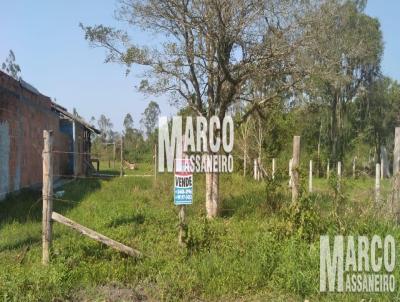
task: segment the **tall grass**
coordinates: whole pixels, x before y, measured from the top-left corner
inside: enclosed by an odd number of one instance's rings
[[[367,198],[357,201],[354,197],[364,192],[366,184],[355,181],[348,189],[348,194],[338,210],[335,206],[334,197],[325,181],[316,181],[317,193],[310,196],[305,193],[297,205],[291,205],[285,182],[257,183],[237,175],[223,175],[221,181],[221,195],[222,205],[220,217],[212,221],[205,220],[204,193],[204,176],[194,175],[194,204],[188,207],[188,241],[186,249],[178,247],[178,223],[177,210],[173,204],[173,180],[171,175],[160,175],[155,183],[153,178],[130,177],[116,178],[109,180],[81,180],[67,184],[62,200],[54,200],[54,210],[84,225],[143,252],[143,259],[137,260],[124,256],[61,225],[55,224],[50,267],[41,266],[41,204],[37,193],[26,191],[11,197],[0,205],[0,296],[5,301],[49,301],[85,299],[89,300],[106,299],[100,288],[112,284],[117,288],[139,291],[157,301],[188,301],[197,299],[209,301],[233,300],[250,301],[299,301],[303,299],[332,301],[343,300],[358,301],[364,296],[359,294],[347,295],[319,294],[319,235],[324,234],[391,234],[400,241],[399,228],[367,207],[372,202]],[[400,295],[396,293],[374,296],[381,300],[392,301]],[[397,281],[400,276],[396,269]]]

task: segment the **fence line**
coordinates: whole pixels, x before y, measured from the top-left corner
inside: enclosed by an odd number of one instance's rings
[[[57,150],[53,150],[52,153],[57,154],[69,154],[86,155],[90,155],[97,156],[100,154],[88,152],[81,152],[65,151]]]
[[[48,265],[50,261],[50,249],[52,242],[52,222],[55,221],[65,225],[77,231],[82,234],[131,256],[136,257],[141,257],[141,252],[109,238],[101,234],[75,222],[53,211],[53,199],[58,200],[64,200],[60,198],[54,198],[53,189],[53,167],[52,169],[53,155],[52,151],[53,145],[53,132],[44,130],[44,141],[43,168],[43,179],[42,198],[43,202],[42,211],[42,262],[44,265]]]

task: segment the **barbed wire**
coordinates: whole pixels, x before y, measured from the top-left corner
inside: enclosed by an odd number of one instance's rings
[[[68,203],[72,203],[76,204],[81,202],[77,201],[68,199],[59,198],[55,196],[57,195],[53,195],[52,197],[51,195],[53,201],[59,201]],[[49,198],[50,196],[45,196]]]
[[[40,202],[38,201],[42,201],[43,197],[39,197],[31,206],[28,212],[27,216],[27,220],[29,220],[31,218],[30,215],[32,208]]]
[[[60,154],[70,154],[87,155],[91,155],[96,156],[100,155],[97,153],[85,152],[81,152],[65,151],[58,150],[54,150],[49,153]],[[47,151],[46,153],[48,153]]]
[[[109,178],[120,177],[120,175],[111,175],[113,174],[108,175],[104,174],[105,175],[95,176],[84,176],[72,175],[64,174],[66,175],[60,174],[53,174],[53,177],[71,178],[84,179],[96,179]]]

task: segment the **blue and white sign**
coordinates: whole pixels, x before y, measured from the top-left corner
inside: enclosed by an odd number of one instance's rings
[[[174,189],[175,187],[174,194],[174,205],[185,205],[192,204],[193,198],[193,175],[190,168],[190,161],[186,158],[184,159],[175,159],[175,179]]]
[[[193,176],[192,174],[182,173],[176,173],[175,176],[175,183],[174,204],[177,205],[185,205],[192,204],[193,198]]]

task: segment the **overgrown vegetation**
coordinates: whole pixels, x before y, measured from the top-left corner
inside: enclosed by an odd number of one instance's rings
[[[328,0],[324,1],[212,1],[126,0],[119,2],[116,13],[118,21],[127,21],[131,29],[149,32],[164,41],[153,47],[129,39],[128,32],[102,25],[81,26],[90,45],[103,47],[107,52],[106,61],[126,65],[127,72],[139,65],[147,69],[138,89],[149,94],[169,96],[179,106],[181,116],[204,116],[208,120],[215,114],[221,121],[227,113],[235,118],[235,173],[231,175],[210,175],[207,185],[204,175],[195,175],[194,204],[188,207],[188,230],[186,248],[179,247],[177,240],[177,208],[173,206],[172,175],[159,175],[156,181],[149,177],[124,177],[107,180],[87,179],[66,184],[64,198],[55,200],[55,210],[81,223],[143,252],[143,259],[127,258],[60,225],[55,225],[51,265],[46,268],[41,265],[41,204],[39,194],[27,191],[10,197],[0,205],[0,296],[6,301],[84,300],[141,300],[184,301],[193,300],[316,301],[359,301],[364,298],[386,301],[399,300],[400,292],[379,294],[319,294],[319,238],[321,234],[338,235],[393,235],[398,242],[400,238],[399,228],[392,220],[388,198],[391,184],[385,178],[382,182],[380,205],[373,202],[373,176],[376,163],[385,163],[384,172],[391,170],[394,128],[400,120],[400,84],[384,76],[380,69],[383,45],[379,21],[365,14],[365,1]],[[138,165],[138,169],[127,174],[153,174],[153,149],[157,139],[157,119],[161,112],[156,102],[150,102],[142,116],[140,130],[129,113],[125,116],[123,133],[114,132],[112,121],[102,114],[96,122],[102,134],[93,140],[93,153],[99,154],[103,170],[115,152]],[[293,135],[301,135],[301,166],[295,168],[302,176],[301,195],[297,202],[291,203],[287,172]],[[314,193],[308,195],[305,184],[309,160],[314,160],[314,176],[324,176],[330,163],[330,180],[316,177]],[[264,168],[262,183],[249,179],[254,159]],[[206,213],[203,201],[216,203],[220,210]],[[272,158],[277,158],[277,172],[272,179],[270,166]],[[340,160],[344,171],[341,180],[334,173]],[[10,52],[9,66],[16,64]],[[108,174],[119,174],[109,167]],[[395,275],[398,281],[400,276],[397,269]]]
[[[64,189],[66,193],[62,200],[54,200],[55,210],[72,219],[142,251],[145,256],[139,260],[124,256],[110,249],[82,236],[59,224],[54,224],[54,239],[50,267],[41,266],[41,203],[38,194],[29,191],[13,196],[0,205],[0,266],[0,291],[3,301],[95,300],[118,299],[132,300],[147,297],[155,300],[172,301],[204,300],[211,301],[231,300],[278,301],[296,301],[307,298],[313,301],[335,301],[339,300],[359,301],[363,294],[346,295],[319,294],[319,234],[345,234],[382,235],[391,234],[400,241],[400,230],[385,216],[386,212],[375,209],[368,193],[372,188],[372,180],[356,180],[349,186],[337,209],[334,191],[323,178],[316,181],[316,193],[309,195],[304,193],[298,204],[289,203],[286,178],[267,184],[256,182],[238,175],[224,175],[221,196],[222,204],[221,217],[211,221],[206,219],[203,200],[204,176],[195,176],[195,192],[194,204],[188,207],[188,244],[186,248],[179,248],[177,240],[178,212],[173,204],[172,177],[168,175],[161,175],[155,184],[153,178],[127,177],[108,180],[81,180],[67,184]],[[375,295],[380,300],[393,301],[399,293]],[[389,185],[385,183],[383,194],[387,193]],[[400,278],[400,274],[396,269],[396,278]]]

